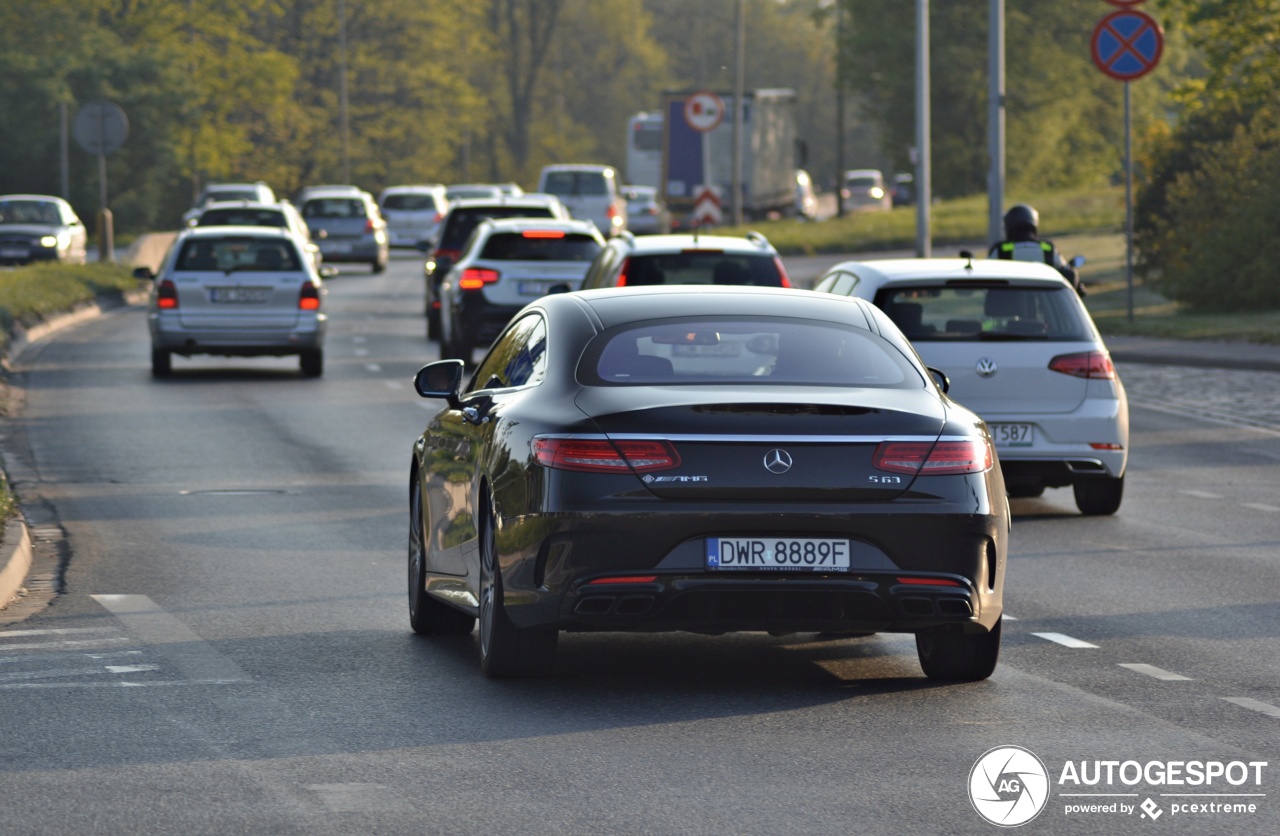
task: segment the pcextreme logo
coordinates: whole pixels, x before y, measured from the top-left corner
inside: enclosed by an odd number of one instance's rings
[[[1267,796],[1262,784],[1267,761],[1225,761],[1204,759],[1154,760],[1117,759],[1113,760],[1066,760],[1058,773],[1056,794],[1064,816],[1136,816],[1152,823],[1168,812],[1170,819],[1188,816],[1204,819],[1257,814]],[[1031,751],[1013,744],[988,749],[975,763],[969,773],[968,792],[973,807],[984,820],[999,827],[1016,827],[1032,821],[1048,807],[1053,783],[1043,761]]]

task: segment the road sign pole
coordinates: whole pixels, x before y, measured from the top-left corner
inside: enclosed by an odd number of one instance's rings
[[[931,201],[930,88],[929,33],[929,0],[916,0],[916,134],[918,154],[917,173],[917,213],[916,256],[922,258],[931,257],[930,205]]]
[[[1134,225],[1133,210],[1133,177],[1132,148],[1131,106],[1130,82],[1126,81],[1124,85],[1124,111],[1126,202],[1126,272],[1127,294],[1127,319],[1131,324],[1134,320],[1134,291],[1133,258]]]

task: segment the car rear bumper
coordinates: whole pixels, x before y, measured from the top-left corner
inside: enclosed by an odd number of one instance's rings
[[[802,632],[816,631],[913,632],[947,624],[965,625],[976,631],[991,629],[1001,614],[1009,527],[1003,507],[990,515],[945,510],[928,500],[903,513],[887,504],[851,513],[849,507],[812,508],[813,513],[716,513],[711,520],[691,506],[688,513],[624,516],[613,513],[527,517],[510,521],[498,542],[527,542],[526,535],[555,529],[530,548],[502,556],[507,611],[519,627],[590,631],[686,631],[712,634],[735,631]],[[850,538],[853,551],[848,572],[717,571],[706,568],[707,537],[734,535],[787,536]]]
[[[323,348],[327,326],[327,317],[323,315],[303,318],[296,327],[287,329],[263,328],[192,328],[180,326],[169,317],[152,313],[149,320],[153,349],[168,351],[185,356],[197,355],[248,356],[269,355],[284,356]]]
[[[1026,446],[997,446],[997,453],[1007,481],[1038,481],[1049,486],[1064,486],[1080,478],[1103,476],[1116,478],[1123,475],[1127,467],[1129,440],[1129,425],[1127,403],[1124,399],[1091,399],[1071,413],[1057,414],[988,413],[983,415],[988,424],[1032,424],[1034,440]]]

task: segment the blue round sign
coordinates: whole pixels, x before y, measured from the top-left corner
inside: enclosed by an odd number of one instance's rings
[[[1093,34],[1091,50],[1094,63],[1106,74],[1118,80],[1127,81],[1141,77],[1151,71],[1159,62],[1163,48],[1163,32],[1158,23],[1150,16],[1140,11],[1128,9],[1112,13],[1099,22]]]

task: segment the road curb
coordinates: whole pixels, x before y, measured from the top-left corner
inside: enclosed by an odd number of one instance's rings
[[[18,514],[6,521],[3,539],[0,543],[0,614],[12,603],[23,588],[32,563],[32,545],[29,530],[23,518]]]

